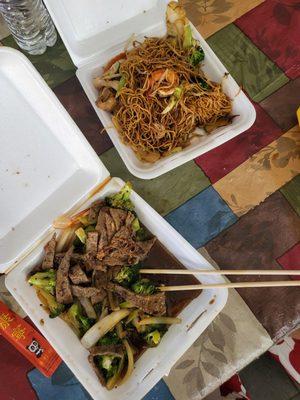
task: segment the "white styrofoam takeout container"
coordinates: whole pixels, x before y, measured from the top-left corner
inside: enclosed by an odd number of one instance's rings
[[[144,36],[162,36],[166,33],[165,15],[167,0],[140,0],[136,1],[120,0],[64,0],[60,1],[52,0],[44,0],[74,63],[78,67],[77,76],[82,86],[107,132],[129,171],[134,175],[143,179],[150,179],[161,175],[220,145],[248,129],[254,122],[256,115],[254,107],[235,81],[230,75],[224,81],[223,88],[226,94],[232,99],[233,109],[232,114],[236,116],[231,125],[219,128],[209,135],[203,135],[204,131],[200,129],[196,129],[200,135],[193,138],[190,145],[182,151],[161,159],[154,163],[146,163],[139,160],[131,148],[123,143],[113,125],[110,113],[99,109],[95,104],[98,94],[92,83],[94,77],[101,75],[103,66],[113,57],[123,51],[126,43],[134,33],[137,39],[143,40]],[[192,25],[194,36],[199,41],[205,52],[203,70],[211,80],[220,82],[227,71],[223,65],[196,29]]]
[[[182,324],[171,327],[157,348],[147,350],[137,362],[133,375],[127,383],[120,388],[109,392],[102,387],[87,360],[88,352],[81,345],[79,340],[68,326],[60,318],[50,319],[42,308],[33,288],[26,283],[26,275],[43,257],[43,247],[53,233],[52,222],[58,215],[71,213],[88,206],[92,201],[118,191],[124,183],[119,178],[113,178],[99,191],[100,187],[109,177],[109,173],[68,114],[27,58],[16,50],[3,47],[0,50],[0,119],[1,123],[0,136],[0,273],[6,273],[6,286],[12,294],[60,355],[94,399],[102,400],[107,399],[137,400],[144,396],[161,377],[166,374],[177,360],[199,336],[225,305],[227,297],[227,290],[205,290],[181,312]],[[132,197],[138,216],[145,225],[177,259],[188,268],[213,268],[207,261],[137,194],[133,192]],[[203,276],[200,280],[204,283],[223,282],[222,277],[211,277]],[[42,318],[45,324],[39,324]]]

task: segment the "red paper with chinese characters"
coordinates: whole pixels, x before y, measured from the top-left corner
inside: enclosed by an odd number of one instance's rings
[[[25,321],[7,307],[4,303],[0,302],[0,334],[5,338],[21,353],[37,368],[47,377],[50,377],[61,363],[61,359],[52,347],[41,334]]]

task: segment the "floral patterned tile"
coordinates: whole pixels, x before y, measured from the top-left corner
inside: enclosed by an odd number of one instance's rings
[[[198,248],[202,246],[229,226],[235,223],[237,219],[228,206],[214,189],[211,185],[206,189],[189,200],[167,215],[166,220],[188,241],[195,247]]]
[[[168,376],[164,378],[176,400],[200,400],[215,389],[222,383],[228,379],[238,370],[248,364],[267,350],[273,343],[268,334],[255,317],[242,299],[236,291],[233,290],[229,292],[228,300],[226,306],[213,322],[195,342],[191,347],[172,368]],[[200,252],[207,258],[209,257],[205,250],[201,248]]]
[[[252,127],[251,127],[246,131],[218,147],[200,156],[195,159],[196,164],[200,166],[212,183],[215,183],[237,167],[258,151],[279,137],[282,133],[281,129],[277,126],[270,116],[260,107],[260,105],[255,103],[254,105],[256,109],[256,120]]]
[[[110,149],[113,145],[107,133],[103,131],[103,127],[100,121],[76,76],[74,76],[65,82],[55,87],[54,92],[83,133],[95,151],[99,155]]]
[[[286,198],[294,209],[298,214],[300,217],[300,175],[298,175],[291,181],[281,188],[281,192]]]
[[[296,126],[262,149],[234,170],[213,185],[215,189],[226,202],[234,213],[238,216],[245,214],[293,178],[300,173],[300,126]]]
[[[149,180],[140,179],[130,174],[115,148],[114,147],[99,156],[110,172],[112,177],[119,177],[126,181],[131,181],[137,193],[143,197],[146,201],[162,215],[169,213],[194,196],[202,191],[211,184],[201,169],[197,167],[193,161],[188,162],[181,166],[157,178]]]
[[[258,49],[242,31],[234,25],[230,24],[216,33],[207,40],[209,44],[228,70],[236,80],[245,90],[254,101],[258,103],[289,81],[284,74],[262,51]]]
[[[259,6],[240,17],[235,23],[253,42],[259,48],[286,73],[286,75],[293,79],[300,76],[300,49],[299,45],[300,29],[300,8],[298,0],[269,0],[264,2]]]
[[[265,0],[249,0],[245,1],[235,0],[180,0],[181,4],[185,7],[188,17],[197,28],[202,35],[206,38],[230,23],[239,17],[263,2]]]

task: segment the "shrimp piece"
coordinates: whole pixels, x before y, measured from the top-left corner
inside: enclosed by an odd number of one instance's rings
[[[161,97],[165,97],[169,96],[173,94],[175,89],[179,84],[179,79],[178,74],[174,71],[170,69],[158,69],[160,70],[153,71],[150,76],[147,83],[148,89],[148,93],[151,97],[157,92]]]

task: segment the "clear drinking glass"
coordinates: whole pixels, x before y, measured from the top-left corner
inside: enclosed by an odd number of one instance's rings
[[[0,12],[5,20],[15,40],[21,49],[35,55],[45,53],[47,46],[51,47],[56,43],[57,35],[54,25],[48,12],[41,0],[0,0]]]

